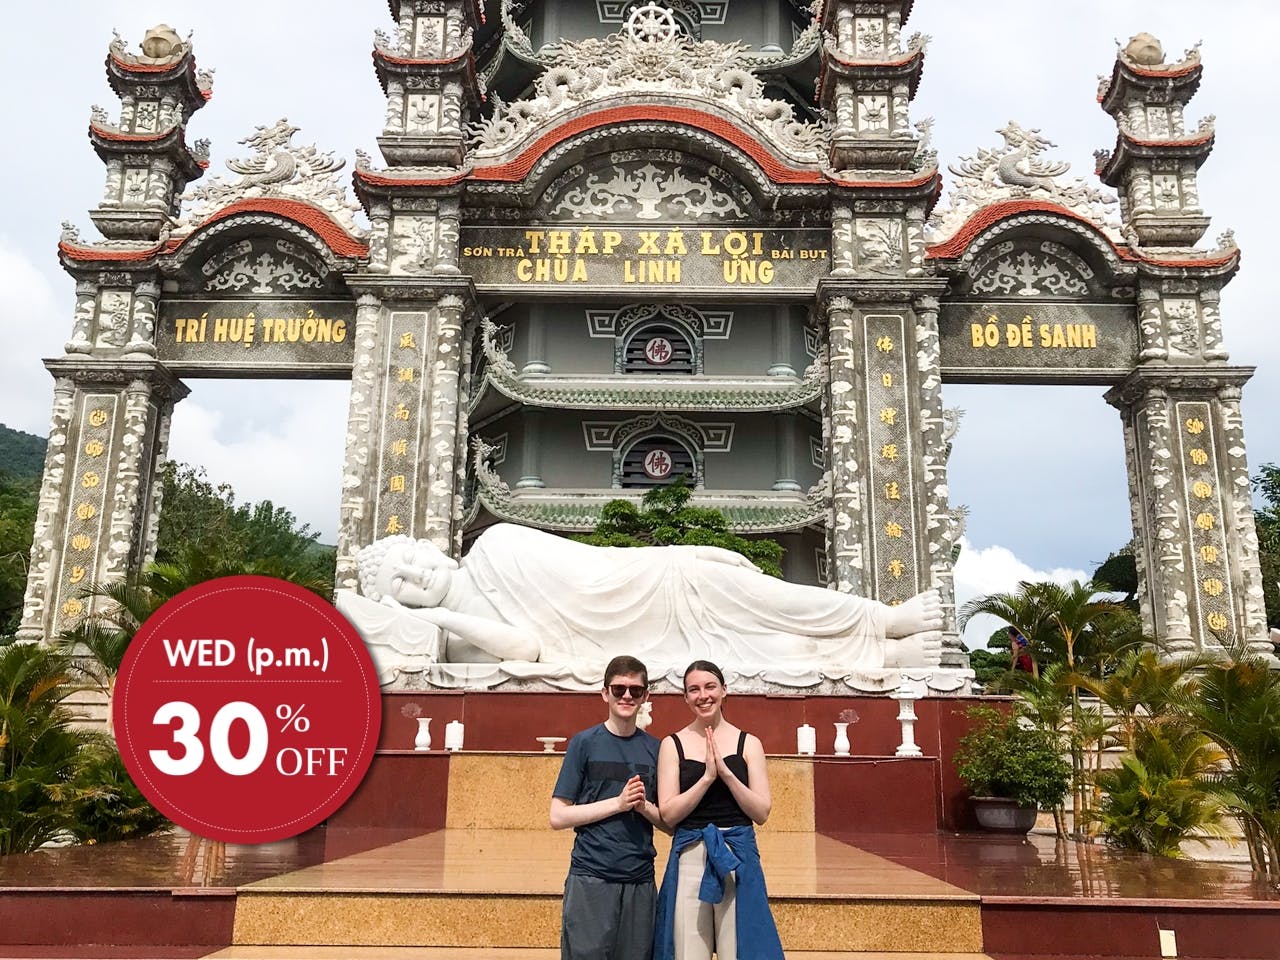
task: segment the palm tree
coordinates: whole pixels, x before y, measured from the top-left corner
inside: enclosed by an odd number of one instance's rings
[[[1190,709],[1199,728],[1222,749],[1229,763],[1229,770],[1218,778],[1215,787],[1224,804],[1240,820],[1255,871],[1266,874],[1271,883],[1280,884],[1280,675],[1271,670],[1266,661],[1253,654],[1240,643],[1228,650],[1228,658],[1208,666],[1198,680],[1198,694]]]
[[[959,613],[959,626],[962,631],[973,616],[982,613],[993,615],[1014,627],[1027,639],[1032,651],[1053,662],[1065,662],[1068,674],[1078,673],[1081,666],[1103,661],[1102,651],[1115,646],[1110,634],[1118,625],[1130,623],[1131,614],[1120,604],[1101,596],[1107,588],[1074,580],[1068,584],[1022,581],[1014,593],[997,593],[975,598],[964,605]],[[1078,735],[1081,728],[1081,710],[1078,691],[1073,684],[1070,699],[1070,747],[1073,772],[1073,831],[1080,833],[1088,803],[1083,746]]]
[[[107,698],[107,728],[112,729],[112,710],[115,679],[128,646],[147,619],[165,603],[192,586],[222,577],[246,574],[269,576],[290,581],[327,598],[332,585],[311,572],[276,558],[233,561],[204,552],[191,544],[181,550],[173,562],[152,564],[138,576],[127,580],[92,583],[81,592],[84,597],[97,599],[96,610],[60,637],[62,651],[74,657],[77,667]]]
[[[46,645],[31,643],[11,643],[0,647],[0,855],[31,851],[50,841],[69,837],[77,803],[90,798],[99,789],[85,783],[84,774],[92,759],[87,748],[97,736],[75,725],[76,718],[63,702],[75,687],[68,683],[68,659]]]
[[[1161,856],[1182,857],[1181,844],[1189,839],[1206,844],[1208,837],[1228,838],[1231,834],[1224,822],[1226,808],[1221,795],[1207,785],[1226,755],[1182,715],[1176,720],[1167,714],[1163,722],[1139,724],[1135,732],[1131,750],[1123,757],[1120,767],[1099,772],[1096,779],[1105,796],[1091,817],[1100,824],[1109,844]]]

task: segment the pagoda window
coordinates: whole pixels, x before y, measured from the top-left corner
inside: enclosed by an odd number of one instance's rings
[[[684,475],[690,486],[698,486],[697,479],[696,459],[693,452],[683,441],[668,434],[650,434],[638,439],[623,453],[620,465],[620,486],[625,489],[646,489],[670,483]]]
[[[643,325],[628,334],[623,344],[620,372],[626,374],[669,375],[690,375],[698,372],[699,353],[695,339],[679,326],[669,323],[657,322]]]

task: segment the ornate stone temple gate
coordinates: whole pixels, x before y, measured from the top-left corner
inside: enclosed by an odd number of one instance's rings
[[[951,430],[940,396],[943,382],[1106,384],[1123,421],[1146,624],[1176,650],[1197,648],[1234,633],[1269,653],[1238,403],[1251,369],[1227,365],[1217,303],[1240,258],[1228,233],[1213,251],[1192,248],[1207,228],[1195,176],[1214,143],[1211,121],[1190,130],[1182,115],[1201,78],[1197,52],[1173,63],[1144,35],[1121,51],[1098,99],[1119,127],[1115,149],[1097,157],[1102,186],[1069,179],[1040,132],[1009,124],[1000,145],[952,163],[948,207],[935,210],[944,180],[924,122],[909,120],[925,54],[925,37],[903,38],[911,0],[757,0],[758,17],[725,18],[725,3],[501,2],[486,15],[476,0],[391,0],[395,34],[377,33],[373,61],[387,100],[381,167],[357,152],[354,204],[337,178],[343,161],[294,144],[287,121],[258,128],[226,176],[181,195],[206,170],[207,144],[186,145],[186,124],[212,90],[173,31],[152,30],[138,55],[113,42],[107,72],[122,107],[116,122],[95,107],[89,138],[108,167],[105,200],[90,215],[106,239],[90,243],[65,230],[59,254],[78,287],[67,354],[49,362],[56,398],[21,634],[49,637],[88,614],[79,584],[130,574],[153,556],[169,418],[189,376],[351,377],[339,539],[339,586],[355,587],[354,549],[393,532],[425,537],[455,556],[497,520],[566,533],[593,528],[606,501],[688,475],[698,504],[721,508],[738,531],[784,542],[787,578],[897,602],[933,585],[949,606],[941,660],[845,681],[859,689],[889,690],[907,674],[942,692],[962,688],[969,673],[954,627],[951,568],[956,531],[945,480]],[[411,683],[412,655],[402,656],[384,680]]]

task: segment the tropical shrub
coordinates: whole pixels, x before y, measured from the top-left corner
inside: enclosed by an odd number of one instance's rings
[[[1185,722],[1143,723],[1133,731],[1132,750],[1123,756],[1119,767],[1098,772],[1095,779],[1102,792],[1101,804],[1091,814],[1109,845],[1169,857],[1182,857],[1181,844],[1190,840],[1206,844],[1210,836],[1224,838],[1230,836],[1224,805],[1208,783],[1225,755],[1203,734]]]
[[[81,778],[90,759],[83,749],[93,735],[74,726],[75,717],[63,702],[71,690],[68,659],[39,644],[11,643],[0,648],[0,855],[34,850],[45,843],[68,837],[76,803],[83,799],[87,788]]]
[[[114,744],[106,737],[85,748],[89,759],[80,781],[83,788],[74,807],[70,832],[78,842],[97,843],[141,837],[168,827],[170,822],[145,799],[128,774]]]
[[[1062,755],[1057,740],[1046,731],[1024,724],[1020,711],[1005,711],[985,706],[973,706],[966,712],[972,728],[960,739],[954,759],[958,774],[975,795],[1008,798],[1024,806],[1034,805],[1050,811],[1062,802],[1070,788],[1071,768]]]

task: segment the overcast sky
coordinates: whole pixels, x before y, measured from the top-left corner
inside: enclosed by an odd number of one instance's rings
[[[191,122],[188,139],[211,138],[213,171],[245,151],[235,141],[283,116],[303,130],[295,139],[350,159],[358,146],[374,155],[385,104],[370,62],[373,29],[391,29],[385,0],[200,0],[69,0],[51,33],[47,13],[22,5],[5,15],[12,39],[0,63],[6,148],[0,153],[0,171],[9,191],[0,225],[0,326],[7,346],[0,353],[0,423],[46,436],[53,383],[39,360],[60,354],[71,329],[73,284],[58,266],[55,249],[61,220],[74,221],[87,239],[96,235],[86,213],[100,199],[105,171],[85,138],[90,104],[102,104],[115,118],[117,102],[106,83],[103,64],[113,27],[135,48],[147,27],[163,21],[193,36],[198,63],[216,70],[213,99]],[[1072,175],[1091,176],[1093,150],[1114,145],[1115,125],[1096,103],[1097,76],[1111,71],[1116,42],[1144,29],[1160,38],[1172,58],[1202,39],[1206,75],[1187,120],[1217,114],[1217,146],[1200,176],[1202,204],[1213,219],[1208,239],[1232,227],[1243,250],[1243,269],[1222,296],[1224,329],[1233,362],[1259,367],[1243,398],[1251,465],[1280,461],[1280,389],[1275,376],[1280,343],[1265,305],[1267,279],[1280,261],[1280,233],[1268,222],[1277,139],[1277,85],[1263,65],[1271,62],[1280,10],[1266,0],[1079,0],[1058,4],[989,0],[979,5],[946,0],[917,0],[908,29],[933,36],[912,118],[935,117],[934,142],[945,165],[1001,142],[995,131],[1011,120],[1039,129],[1059,146],[1051,156],[1072,163]],[[961,600],[975,592],[1011,588],[1020,577],[1082,575],[1131,537],[1119,417],[1102,400],[1102,388],[946,387],[944,402],[967,410],[950,465],[951,500],[970,507],[967,543],[958,572]],[[243,500],[270,499],[287,506],[331,543],[336,531],[347,387],[344,382],[197,382],[175,413],[171,454],[231,483]]]

